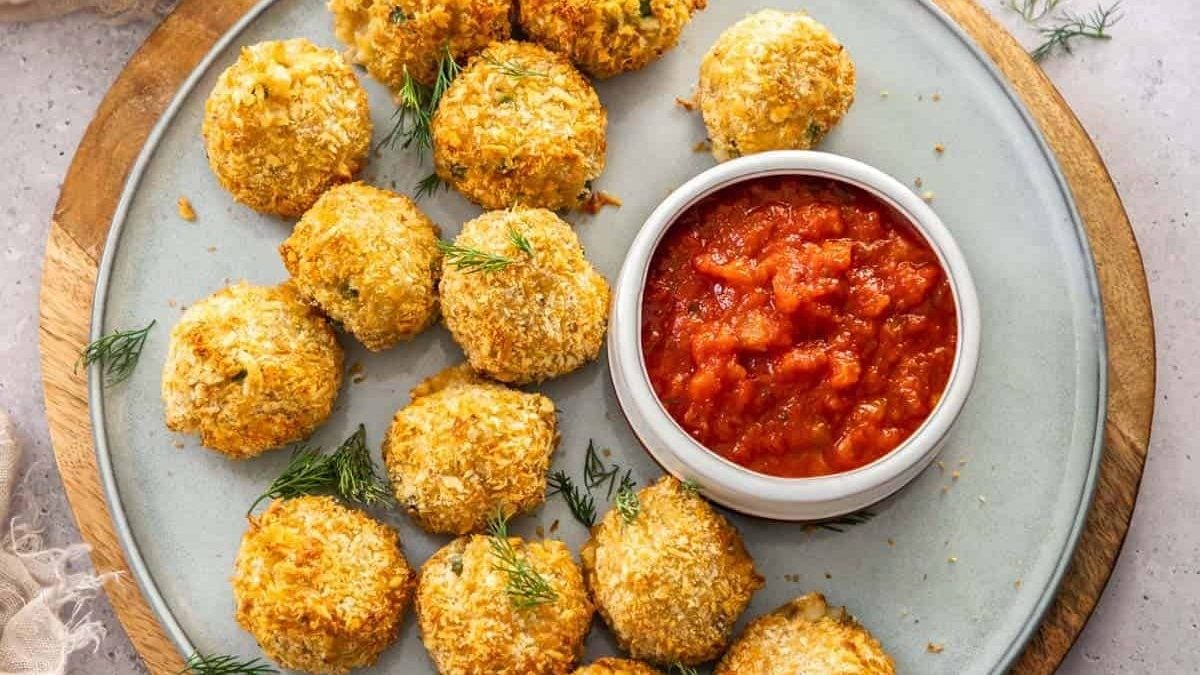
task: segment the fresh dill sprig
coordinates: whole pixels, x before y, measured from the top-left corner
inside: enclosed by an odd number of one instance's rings
[[[435,171],[418,182],[415,192],[416,199],[421,199],[426,197],[430,197],[449,187]]]
[[[345,501],[365,506],[388,501],[391,495],[378,475],[370,458],[365,439],[365,429],[361,424],[356,432],[344,441],[333,454],[324,454],[320,447],[301,446],[296,449],[284,470],[255,501],[247,511],[249,516],[259,504],[267,500],[292,498],[312,494],[324,494],[333,493]]]
[[[513,264],[514,260],[505,256],[490,253],[444,241],[438,241],[438,248],[443,253],[446,263],[454,266],[466,273],[485,272],[494,272],[502,270]]]
[[[1063,0],[1007,0],[1004,4],[1005,6],[1021,15],[1024,21],[1031,24],[1035,24],[1050,14],[1059,4]]]
[[[527,256],[532,257],[534,253],[532,245],[526,237],[514,227],[509,226],[508,231],[508,237],[515,247]]]
[[[668,667],[668,675],[673,675],[677,673],[680,675],[699,675],[697,670],[693,667],[677,662],[675,662]]]
[[[449,43],[443,45],[442,53],[439,59],[437,74],[431,91],[428,107],[429,115],[431,120],[442,97],[456,78],[461,73],[461,69],[450,50]]]
[[[360,424],[357,430],[341,444],[331,457],[334,471],[337,478],[337,492],[344,500],[364,506],[385,503],[391,501],[391,493],[377,472],[366,443],[365,425]]]
[[[106,385],[115,385],[129,378],[135,369],[149,333],[157,322],[153,320],[142,329],[126,331],[117,330],[90,343],[82,350],[76,364],[77,370],[81,365],[85,367],[100,362],[102,376]]]
[[[519,62],[514,59],[510,59],[502,61],[490,54],[485,53],[483,56],[484,61],[498,69],[504,74],[512,78],[517,79],[528,77],[548,77],[547,73],[530,69],[524,66]]]
[[[640,512],[640,501],[637,494],[634,490],[636,483],[631,477],[631,470],[627,470],[621,480],[614,499],[614,505],[626,523],[632,523],[637,517]]]
[[[398,107],[393,117],[394,126],[378,147],[394,148],[399,144],[404,150],[415,146],[419,154],[423,155],[425,151],[432,148],[432,122],[441,99],[461,70],[449,47],[446,43],[439,58],[434,84],[430,86],[416,81],[404,66],[402,85],[397,93]]]
[[[390,10],[388,17],[389,22],[394,25],[398,25],[406,22],[408,18],[403,9],[398,6],[393,6]]]
[[[694,495],[699,494],[701,487],[698,481],[690,478],[684,481],[683,481],[681,485],[684,491]]]
[[[278,670],[258,658],[239,660],[233,656],[223,655],[206,655],[195,651],[186,661],[184,669],[180,670],[176,675],[266,675],[279,674]]]
[[[1100,6],[1088,14],[1080,15],[1065,12],[1060,15],[1055,25],[1038,30],[1045,41],[1030,52],[1032,59],[1040,62],[1059,48],[1068,53],[1072,51],[1072,41],[1078,38],[1109,40],[1113,37],[1107,31],[1123,17],[1119,12],[1121,4],[1119,0],[1107,8]]]
[[[590,528],[595,524],[596,510],[594,497],[582,487],[578,486],[564,471],[558,470],[551,475],[549,484],[552,489],[549,495],[561,494],[575,519],[585,526]]]
[[[639,13],[642,18],[649,18],[653,16],[652,0],[640,0],[639,7]]]
[[[491,553],[496,560],[494,567],[508,575],[506,592],[515,608],[524,610],[557,600],[557,594],[549,583],[531,564],[526,557],[518,555],[509,539],[506,519],[501,510],[497,508],[497,513],[489,519],[488,528],[490,537]]]
[[[611,499],[619,474],[620,468],[617,464],[606,465],[593,441],[589,440],[585,456],[584,483],[589,490],[607,484],[606,499]]]
[[[876,514],[868,510],[863,510],[852,513],[814,524],[818,528],[840,533],[844,531],[844,527],[862,524],[867,522],[874,518]]]

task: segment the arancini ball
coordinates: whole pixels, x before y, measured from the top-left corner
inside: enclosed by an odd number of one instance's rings
[[[586,258],[577,236],[568,224],[547,209],[518,209],[487,213],[465,224],[444,259],[440,289],[442,310],[446,326],[475,370],[498,381],[521,384],[537,382],[569,373],[599,356],[607,326],[610,297],[609,285]],[[501,259],[498,268],[485,269],[465,264],[468,258],[454,253],[457,249],[460,254],[479,253]],[[523,239],[527,251],[517,244]]]
[[[572,675],[663,675],[661,671],[642,662],[612,657],[599,659],[588,665],[578,668]]]
[[[524,542],[521,538],[474,535],[456,539],[433,555],[421,569],[416,598],[416,609],[422,640],[439,673],[459,675],[568,675],[581,658],[594,610],[585,591],[579,568],[565,544],[555,540]],[[518,587],[522,578],[542,581],[541,592],[534,601]]]
[[[439,63],[447,51],[460,63],[493,41],[509,39],[512,27],[513,0],[330,0],[328,6],[334,17],[335,35],[348,46],[347,58],[364,66],[370,75],[394,91],[402,88],[406,71],[417,83],[433,85]]]
[[[841,120],[855,99],[855,67],[848,52],[827,28],[802,12],[785,12],[768,9],[750,15],[726,30],[702,60],[697,98],[711,140],[713,154],[719,161],[770,150],[812,148]]]
[[[306,302],[290,283],[269,287],[252,285],[242,282],[223,289],[189,307],[172,330],[162,377],[162,392],[168,429],[178,432],[199,433],[202,445],[234,458],[246,458],[308,437],[330,414],[341,384],[343,353],[327,320]]]
[[[319,48],[304,38],[281,41],[267,41],[243,48],[237,62],[223,72],[206,101],[203,134],[209,163],[221,184],[240,202],[260,212],[299,217],[328,187],[349,181],[364,165],[370,146],[372,129],[366,92],[342,57],[331,49]]]
[[[280,247],[281,256],[297,290],[372,351],[381,351],[416,335],[433,323],[437,314],[436,284],[441,271],[437,227],[409,197],[358,182],[329,189],[301,218],[290,237]]]
[[[251,517],[238,553],[232,582],[238,623],[256,639],[265,654],[285,668],[314,673],[340,673],[371,665],[396,638],[415,585],[415,575],[406,561],[396,531],[324,495],[274,501],[261,516]]]
[[[751,622],[742,635],[726,653],[714,671],[715,675],[793,675],[800,672],[809,675],[894,675],[895,663],[872,635],[847,614],[844,607],[830,608],[821,594],[811,593],[793,600],[778,609]]]
[[[383,456],[397,500],[418,525],[431,532],[459,535],[484,530],[490,518],[501,511],[506,518],[529,512],[544,503],[550,459],[558,440],[555,409],[552,400],[539,394],[521,392],[479,377],[463,365],[434,376],[414,389],[411,403],[397,412],[383,444]]]
[[[707,0],[522,0],[519,4],[519,23],[531,39],[570,58],[580,69],[595,77],[603,79],[644,67],[675,46],[694,12],[705,8]]]
[[[605,165],[607,117],[592,85],[562,56],[535,44],[516,42],[495,43],[473,58],[443,96],[432,121],[433,156],[436,171],[443,181],[486,209],[501,209],[518,205],[556,210],[579,207],[592,196],[591,182],[601,174]]]
[[[594,529],[581,552],[585,581],[599,612],[614,633],[621,648],[632,657],[654,663],[695,665],[717,658],[728,645],[735,623],[763,582],[736,529],[697,494],[672,477],[667,476],[637,493],[637,507],[632,518],[628,517],[629,510],[611,509]]]

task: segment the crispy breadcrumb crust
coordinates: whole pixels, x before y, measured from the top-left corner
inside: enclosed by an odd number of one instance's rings
[[[275,502],[260,516],[251,517],[239,551],[232,580],[238,624],[254,636],[267,656],[286,668],[316,673],[343,673],[375,663],[380,653],[394,641],[413,591],[416,576],[404,557],[395,531],[358,511],[343,506],[331,497],[308,496]]]
[[[712,144],[713,155],[720,161],[769,150],[812,148],[843,117],[855,99],[855,67],[848,52],[827,28],[802,12],[762,10],[743,19],[724,32],[702,61],[697,97]]]
[[[640,511],[630,523],[615,509],[610,510],[595,528],[581,552],[585,581],[600,613],[614,633],[621,648],[635,658],[661,664],[696,665],[718,657],[727,646],[735,623],[763,582],[736,529],[708,503],[673,477],[666,476],[638,493]]]
[[[474,535],[456,539],[433,555],[422,568],[416,598],[416,609],[422,640],[439,673],[459,675],[563,675],[570,673],[581,657],[593,612],[578,567],[564,543],[554,540],[526,542],[518,538],[509,538],[512,548],[546,579],[556,594],[555,600],[524,609],[515,607],[506,592],[509,575],[498,568],[488,535]]]
[[[303,38],[281,41],[269,41],[242,48],[239,60],[222,73],[205,104],[203,135],[210,165],[220,182],[238,201],[258,211],[286,216],[300,216],[327,188],[350,180],[364,165],[373,132],[366,93],[351,69],[334,50],[320,48]]]
[[[459,366],[433,376],[413,390],[411,404],[397,412],[383,444],[383,456],[397,500],[419,526],[431,532],[459,535],[483,530],[499,507],[507,517],[530,512],[544,502],[550,459],[558,440],[555,409],[552,400],[542,395],[517,391],[474,375],[469,368]]]
[[[165,405],[166,426],[173,431],[199,433],[202,445],[234,458],[245,458],[308,437],[330,414],[341,384],[343,353],[328,322],[306,302],[289,282],[275,287],[255,286],[242,282],[223,289],[189,307],[172,330],[166,361],[163,368],[161,394]]]
[[[588,665],[581,667],[575,671],[572,675],[663,675],[661,671],[642,662],[625,659],[608,657],[600,659]]]
[[[280,255],[298,290],[332,319],[339,322],[371,351],[380,351],[415,336],[434,322],[437,311],[436,284],[440,274],[439,229],[409,197],[356,182],[330,189],[304,214],[291,235],[280,247]]]
[[[863,627],[847,614],[844,607],[830,608],[821,594],[811,593],[792,600],[778,609],[751,622],[718,664],[714,675],[792,675],[799,672],[808,675],[894,675],[895,664],[878,641]]]
[[[708,0],[649,0],[649,15],[643,15],[644,0],[522,0],[519,4],[519,23],[531,39],[567,56],[582,70],[595,77],[603,79],[644,67],[674,47],[694,12],[705,8]]]
[[[373,77],[395,92],[402,87],[406,68],[412,78],[428,86],[434,82],[439,61],[447,46],[459,64],[495,40],[505,40],[511,37],[513,0],[330,0],[328,6],[333,15],[335,34],[347,46],[346,57],[352,62],[362,64]]]
[[[471,61],[442,98],[432,124],[435,169],[442,180],[488,210],[519,205],[554,209],[577,208],[591,196],[590,184],[605,168],[607,115],[590,83],[562,56],[535,44],[516,42],[494,43]]]
[[[489,212],[465,224],[455,244],[509,257],[516,262],[501,270],[468,272],[444,262],[440,290],[444,321],[474,369],[492,378],[509,383],[531,383],[566,374],[599,356],[609,315],[610,286],[586,258],[575,232],[560,218],[544,208]],[[510,241],[510,227],[527,237],[534,253],[529,257]]]

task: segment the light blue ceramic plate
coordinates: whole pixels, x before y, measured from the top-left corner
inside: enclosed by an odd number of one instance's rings
[[[977,280],[983,313],[983,347],[977,384],[942,457],[945,470],[934,467],[877,510],[876,519],[838,533],[733,516],[767,581],[743,619],[756,617],[804,591],[823,591],[834,603],[847,605],[879,637],[906,673],[980,673],[1001,671],[1017,656],[1051,600],[1078,537],[1094,484],[1105,390],[1102,316],[1090,253],[1062,176],[1027,114],[985,58],[944,15],[923,0],[783,0],[744,2],[716,0],[688,28],[680,46],[650,68],[597,85],[610,120],[608,168],[598,186],[623,198],[624,207],[572,218],[594,264],[614,279],[630,241],[646,216],[670,190],[713,163],[692,148],[705,134],[700,118],[677,107],[674,99],[691,93],[702,55],[721,31],[753,8],[806,9],[840,36],[858,64],[858,101],[821,149],[857,158],[935,193],[934,207],[956,237]],[[181,652],[259,653],[252,639],[235,625],[229,580],[248,505],[286,463],[286,451],[248,462],[233,463],[165,430],[158,386],[169,330],[184,307],[234,279],[273,284],[286,277],[276,250],[291,223],[257,214],[234,203],[209,172],[200,135],[203,99],[244,43],[301,36],[335,47],[330,17],[320,0],[280,0],[261,4],[227,35],[190,78],[150,139],[128,185],[110,236],[99,279],[93,334],[159,321],[132,380],[102,391],[93,371],[91,400],[99,459],[114,516],[135,576]],[[347,364],[362,363],[367,379],[345,386],[333,416],[314,440],[334,445],[362,421],[375,447],[413,383],[462,358],[443,327],[389,352],[371,355],[346,338]],[[542,387],[561,410],[562,441],[555,464],[578,474],[588,438],[604,445],[645,484],[659,474],[621,419],[603,362]],[[395,151],[372,159],[364,179],[407,192],[430,169]],[[374,672],[433,672],[411,619]],[[559,535],[577,551],[587,535],[557,498],[516,528],[527,535],[560,519]],[[455,194],[444,193],[422,205],[449,237],[479,211]],[[380,513],[401,532],[408,559],[418,565],[447,540],[423,534],[398,513]],[[393,108],[386,91],[367,79],[378,139],[386,131]],[[613,639],[598,620],[588,644],[588,659],[613,652]],[[180,195],[190,197],[199,215],[192,224],[178,218],[175,205]],[[945,645],[940,655],[925,651],[929,642]]]

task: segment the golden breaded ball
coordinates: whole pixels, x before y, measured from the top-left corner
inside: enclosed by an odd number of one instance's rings
[[[714,675],[793,675],[798,672],[810,675],[894,675],[895,669],[893,661],[874,637],[845,612],[845,607],[829,608],[822,594],[812,593],[795,599],[776,610],[753,621],[720,661]]]
[[[238,61],[223,72],[206,101],[203,134],[210,166],[221,183],[238,201],[260,212],[299,217],[331,186],[348,181],[363,167],[370,145],[372,130],[366,93],[351,69],[334,50],[320,48],[303,38],[281,41],[267,41],[243,48]]]
[[[343,353],[328,322],[302,298],[290,283],[274,287],[255,286],[243,282],[223,289],[189,307],[172,330],[162,377],[162,396],[165,406],[167,428],[177,432],[199,433],[202,445],[235,458],[249,458],[269,449],[307,438],[330,414],[341,384]]]
[[[617,658],[602,658],[590,664],[576,670],[572,675],[662,675],[661,671],[639,661]]]
[[[620,510],[612,508],[595,528],[581,552],[585,580],[600,613],[614,633],[621,648],[635,658],[661,664],[696,665],[718,657],[728,644],[734,625],[754,594],[763,584],[737,530],[698,495],[668,475],[637,494],[638,508],[631,520]]]
[[[396,414],[383,446],[383,455],[397,501],[421,527],[431,532],[459,535],[483,530],[499,508],[506,517],[530,512],[544,502],[550,459],[558,440],[554,403],[545,396],[518,391],[480,378],[465,367],[457,367],[430,378],[413,390],[411,403]]]
[[[308,496],[273,502],[261,516],[251,518],[237,556],[233,581],[237,622],[256,639],[265,654],[285,668],[314,673],[341,673],[371,665],[394,640],[413,591],[415,576],[403,555],[396,532],[359,511],[343,506],[331,497]]]
[[[384,350],[423,331],[437,318],[436,284],[440,273],[439,230],[409,197],[358,182],[330,189],[304,214],[291,235],[279,248],[284,264],[298,290],[332,319],[337,321],[372,351]]]
[[[605,78],[642,68],[676,45],[693,12],[705,8],[707,0],[520,0],[519,23],[531,39],[567,56],[581,69],[597,78]]]
[[[849,54],[828,29],[804,13],[763,10],[741,20],[724,32],[702,61],[697,97],[712,145],[714,156],[720,161],[764,151],[784,149],[810,149],[842,118],[855,100],[855,70]]]
[[[373,77],[396,92],[403,86],[405,72],[420,83],[431,85],[435,79],[439,62],[447,48],[460,64],[493,41],[507,39],[511,36],[513,0],[330,0],[329,7],[334,16],[335,33],[342,42],[348,45],[347,57],[353,62],[362,64]]]
[[[442,98],[432,123],[433,151],[436,172],[444,181],[486,209],[500,209],[518,205],[556,210],[579,207],[592,196],[590,183],[601,174],[605,165],[607,116],[592,86],[565,58],[538,45],[518,42],[495,43],[473,59]]]
[[[460,265],[462,259],[451,252],[444,259],[440,290],[444,322],[476,371],[500,381],[511,383],[532,383],[569,373],[599,356],[608,320],[610,290],[607,282],[585,258],[583,249],[571,227],[552,212],[540,208],[489,212],[465,224],[453,244],[460,250],[477,251],[510,261],[501,269],[478,269]],[[516,235],[528,242],[529,252],[523,251],[512,238]]]
[[[518,538],[497,539],[483,534],[456,539],[433,555],[422,568],[416,598],[416,608],[422,640],[439,673],[459,675],[567,675],[581,658],[593,612],[577,565],[564,543],[554,540],[525,542]],[[514,578],[495,549],[502,540],[518,562],[548,584],[551,593],[536,604],[525,603],[507,592]]]

